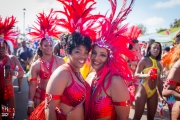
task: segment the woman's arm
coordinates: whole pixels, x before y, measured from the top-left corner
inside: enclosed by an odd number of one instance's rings
[[[157,90],[159,98],[162,100],[163,100],[162,92],[163,86],[163,82],[160,77],[163,72],[162,69],[163,69],[160,63],[158,63],[158,67],[160,68],[160,74],[156,77],[158,77],[157,79],[158,81],[157,82],[157,86],[158,90],[157,88],[158,92]]]
[[[15,66],[15,70],[17,66],[18,68],[18,70],[16,70],[12,71],[12,74],[18,78],[23,77],[24,76],[24,72],[22,67],[18,59],[13,55],[12,57],[11,55],[11,61],[14,62]]]
[[[139,62],[135,71],[135,75],[133,76],[137,79],[140,79],[147,78],[151,75],[147,74],[141,74],[143,70],[145,67],[145,60],[147,59],[141,59],[141,61]]]
[[[63,70],[62,67],[58,67],[60,68],[57,68],[51,76],[46,88],[46,94],[55,95],[59,95],[60,97],[63,93],[65,88],[67,87],[69,80],[71,80],[71,77],[67,70]],[[46,104],[48,104],[47,108],[45,109],[46,119],[47,120],[55,120],[57,119],[56,116],[55,108],[59,106],[61,97],[60,99],[56,100],[47,101],[49,100],[47,98],[46,100]]]
[[[176,84],[175,86],[175,83],[179,83],[178,84],[180,83],[180,78],[179,80],[180,76],[180,61],[176,62],[175,64],[171,69],[169,73],[166,81],[164,86],[163,93],[162,91],[163,96],[168,97],[170,97],[172,94],[175,98],[175,99],[179,101],[180,99],[180,93],[175,90],[177,86]],[[174,84],[172,84],[173,82]]]
[[[30,70],[30,78],[31,76],[30,81],[29,88],[28,103],[28,112],[27,110],[28,115],[30,115],[34,108],[34,100],[33,100],[35,95],[37,84],[38,70],[39,65],[38,64],[36,61],[31,67]]]
[[[118,103],[120,103],[128,101],[127,104],[127,105],[123,106],[119,105],[115,105],[115,110],[117,115],[120,120],[127,120],[129,115],[130,110],[130,106],[129,105],[130,105],[129,101],[130,101],[129,91],[128,91],[127,87],[121,77],[117,76],[113,76],[112,79],[112,81],[110,87],[110,94],[112,98],[113,102]]]

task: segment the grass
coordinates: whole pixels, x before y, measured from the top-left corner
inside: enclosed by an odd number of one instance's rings
[[[180,27],[176,27],[178,28],[173,28],[169,30],[170,32],[170,34],[176,32],[178,30],[180,30]],[[159,32],[159,34],[166,35],[167,35],[166,32],[167,31],[161,31],[163,32]]]

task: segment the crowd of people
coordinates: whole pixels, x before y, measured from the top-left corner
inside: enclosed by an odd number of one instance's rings
[[[57,0],[65,7],[57,11],[51,10],[47,16],[44,12],[37,14],[37,19],[38,27],[32,27],[33,32],[27,33],[32,36],[33,45],[28,48],[26,39],[21,41],[21,47],[17,49],[15,55],[12,55],[7,41],[14,43],[14,39],[19,33],[11,29],[17,21],[14,16],[8,17],[4,19],[0,17],[0,103],[0,114],[1,112],[0,120],[14,120],[16,104],[12,79],[14,75],[18,80],[18,93],[21,93],[22,79],[26,73],[29,90],[27,102],[28,106],[27,110],[28,120],[118,120],[128,120],[130,108],[135,109],[133,120],[140,120],[143,114],[146,105],[147,108],[147,120],[153,120],[157,111],[163,117],[163,106],[168,105],[171,120],[175,120],[179,119],[180,111],[180,88],[179,72],[180,66],[180,32],[175,37],[175,42],[172,47],[162,47],[162,44],[151,38],[146,42],[141,42],[137,40],[142,31],[135,26],[129,27],[127,25],[119,26],[125,19],[132,9],[134,0],[131,0],[127,8],[125,1],[120,11],[116,10],[117,4],[117,0],[109,0],[112,9],[110,15],[92,14],[93,6],[96,2],[93,0],[84,0],[80,1],[76,0]],[[68,31],[59,31],[56,26],[64,27]],[[58,18],[57,14],[63,14],[65,18]],[[54,45],[54,38],[59,40]],[[8,111],[7,117],[3,114]],[[114,15],[118,11],[117,17]]]

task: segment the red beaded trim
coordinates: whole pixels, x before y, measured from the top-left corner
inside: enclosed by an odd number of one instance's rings
[[[130,100],[126,101],[118,102],[113,102],[114,105],[119,106],[129,106],[130,104]]]
[[[180,85],[179,83],[173,80],[166,80],[167,84],[173,85],[177,86]]]
[[[37,81],[37,78],[31,78],[30,81]]]
[[[177,82],[173,80],[166,80],[164,87],[164,89],[166,89],[168,84],[170,85],[179,86],[180,84]]]
[[[45,97],[48,98],[50,100],[59,100],[60,99],[60,95],[55,95],[47,94],[46,92]]]
[[[45,108],[47,108],[51,100],[60,100],[60,95],[55,95],[47,94],[46,92],[45,97],[47,101],[46,105],[45,103]]]

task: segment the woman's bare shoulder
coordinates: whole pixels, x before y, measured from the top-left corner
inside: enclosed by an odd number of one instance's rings
[[[115,75],[112,76],[111,86],[112,88],[116,86],[123,87],[121,86],[126,86],[126,85],[123,78],[119,76]]]
[[[61,65],[65,63],[65,61],[63,60],[64,59],[58,56],[55,56],[55,58],[58,62],[58,63],[62,64]]]

